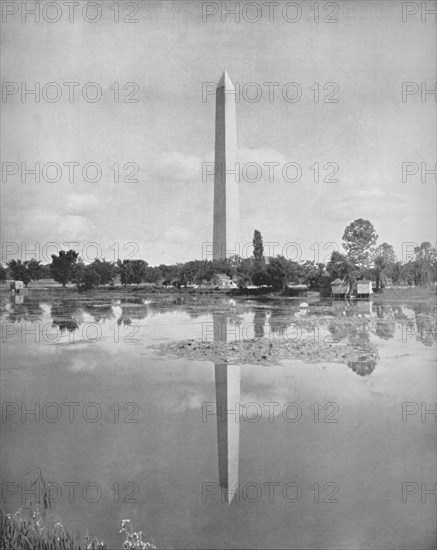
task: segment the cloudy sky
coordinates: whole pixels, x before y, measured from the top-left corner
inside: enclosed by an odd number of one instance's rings
[[[360,216],[372,221],[381,241],[392,243],[400,257],[403,242],[435,241],[435,179],[430,173],[422,183],[419,171],[402,182],[402,163],[426,163],[427,170],[436,167],[435,98],[429,93],[421,102],[420,85],[435,88],[436,26],[429,14],[423,23],[418,12],[402,20],[402,1],[319,2],[319,23],[310,2],[294,3],[284,14],[281,2],[270,23],[268,9],[262,2],[240,2],[240,22],[221,13],[221,2],[178,1],[92,2],[83,15],[83,1],[72,15],[62,2],[57,10],[41,1],[39,24],[30,13],[23,23],[20,3],[10,2],[2,27],[2,81],[4,86],[2,145],[2,261],[22,254],[4,254],[25,242],[28,250],[38,245],[48,256],[55,251],[47,243],[80,243],[74,247],[90,259],[97,253],[85,243],[96,242],[107,260],[134,254],[154,265],[202,257],[202,243],[212,241],[213,178],[202,181],[202,163],[213,161],[215,96],[202,97],[202,90],[217,82],[225,68],[240,90],[237,114],[239,163],[257,162],[262,169],[259,182],[251,182],[252,171],[240,182],[242,245],[250,242],[255,228],[261,230],[265,242],[276,243],[275,253],[295,254],[287,243],[299,243],[303,258],[325,260],[334,248],[326,243],[340,243],[345,225]],[[300,181],[288,182],[281,176],[282,167],[292,161],[301,167]],[[22,183],[23,167],[29,169],[40,162],[40,182],[29,174]],[[40,82],[40,102],[21,93],[36,86]],[[419,83],[409,88],[413,93],[402,100],[402,82]],[[265,163],[279,162],[272,183]],[[336,164],[339,169],[334,182],[323,182]],[[89,164],[85,180],[81,171],[88,162],[98,164],[101,176]],[[278,83],[271,102],[267,82]],[[66,82],[76,82],[71,103]],[[93,103],[96,88],[90,82],[98,83],[102,97]],[[57,182],[55,163],[61,166],[62,174]],[[319,167],[319,182],[315,182],[315,162]],[[218,12],[203,18],[202,10]],[[290,180],[297,172],[287,171]],[[322,22],[329,17],[339,22]],[[259,100],[251,102],[258,90]]]

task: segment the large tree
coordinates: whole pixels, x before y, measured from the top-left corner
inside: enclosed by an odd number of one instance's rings
[[[359,218],[354,221],[346,227],[343,236],[343,247],[345,248],[348,259],[358,267],[361,268],[363,267],[368,268],[371,262],[373,250],[378,238],[374,228],[370,221]]]
[[[255,264],[264,264],[265,266],[264,252],[263,239],[260,231],[255,229],[253,240],[253,253]]]
[[[18,260],[12,259],[7,264],[10,273],[12,277],[15,281],[22,281],[26,287],[32,279],[31,275],[28,268],[28,261],[22,262],[19,258]]]
[[[27,263],[27,267],[31,280],[38,280],[43,277],[42,276],[43,272],[43,267],[40,262],[35,259],[32,259],[28,262],[24,262]]]
[[[253,258],[240,258],[240,261],[236,269],[236,277],[238,285],[241,289],[252,283],[253,267]]]
[[[197,284],[207,277],[206,264],[209,262],[198,260],[192,260],[184,263],[179,273],[180,280],[183,285],[192,284]]]
[[[436,281],[436,273],[437,261],[436,249],[432,247],[431,242],[425,241],[427,242],[422,242],[420,246],[414,248],[415,256],[416,256],[414,261],[415,267],[415,284],[419,284],[421,285],[430,283]]]
[[[375,249],[373,261],[374,261],[374,273],[376,281],[376,288],[379,289],[384,288],[387,277],[392,277],[396,260],[396,256],[392,245],[384,242]]]
[[[100,284],[100,276],[95,262],[85,265],[83,261],[79,261],[73,266],[71,278],[72,282],[76,283],[78,290],[88,290],[92,289],[96,287]]]
[[[160,264],[159,269],[162,275],[162,284],[167,285],[171,284],[179,279],[179,273],[181,264],[177,264],[171,265]]]
[[[307,286],[311,288],[317,289],[323,284],[324,274],[324,263],[319,263],[317,264],[313,261],[308,261],[308,260],[303,263],[298,265],[298,283],[309,285]]]
[[[93,270],[98,274],[98,285],[107,285],[112,283],[116,275],[116,267],[114,262],[109,262],[104,259],[100,260],[101,259],[95,259],[91,266],[93,266]]]
[[[255,229],[253,240],[253,271],[251,276],[253,284],[259,286],[263,285],[267,283],[266,262],[264,256],[264,252],[263,239],[260,231]]]
[[[374,255],[375,258],[380,257],[382,257],[386,263],[395,263],[396,261],[396,254],[395,254],[393,246],[385,242],[375,248]]]
[[[54,280],[60,283],[65,287],[66,283],[70,281],[73,275],[73,268],[77,260],[79,255],[77,251],[71,250],[67,251],[61,250],[58,256],[54,254],[52,256],[52,263],[50,267],[51,274]]]
[[[33,259],[27,261],[15,260],[15,259],[9,261],[7,265],[13,279],[23,281],[26,287],[30,281],[40,279],[43,271],[40,261]]]
[[[270,285],[272,286],[274,290],[285,290],[287,284],[297,276],[298,268],[298,263],[291,261],[280,255],[276,257],[271,259],[267,267],[267,274]]]
[[[355,267],[354,266],[345,255],[337,251],[333,251],[330,260],[327,265],[326,268],[329,273],[332,280],[336,279],[338,278],[342,280],[349,281],[351,275],[354,271]]]
[[[155,284],[162,280],[163,276],[163,275],[159,267],[153,266],[147,266],[145,270],[145,277],[144,281],[148,283],[155,283]]]
[[[148,265],[147,261],[141,260],[131,260],[127,259],[122,261],[118,260],[117,264],[119,273],[120,273],[121,282],[123,285],[138,284],[145,281],[146,277],[146,269]]]

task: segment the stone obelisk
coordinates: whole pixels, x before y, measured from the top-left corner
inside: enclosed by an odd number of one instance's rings
[[[239,201],[239,166],[237,162],[236,100],[235,89],[226,70],[217,85],[216,94],[215,147],[214,205],[213,232],[213,260],[225,259],[231,255],[240,253],[240,224]]]
[[[222,500],[230,504],[238,492],[239,460],[239,432],[240,428],[239,421],[240,395],[240,366],[235,364],[229,365],[226,355],[215,361],[215,379],[217,423],[218,464],[219,476],[219,485],[221,489]],[[213,313],[214,329],[214,342],[227,342],[227,326],[228,320],[226,315],[219,313]]]

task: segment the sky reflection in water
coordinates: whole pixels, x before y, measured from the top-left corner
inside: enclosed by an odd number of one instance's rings
[[[19,303],[9,296],[3,305],[2,324],[16,325],[17,333],[8,335],[2,351],[2,402],[26,403],[27,409],[52,402],[61,404],[63,414],[58,422],[20,420],[20,414],[10,416],[2,425],[2,481],[30,482],[32,468],[41,467],[47,480],[62,483],[76,480],[80,485],[73,503],[69,501],[66,487],[52,511],[71,527],[91,531],[115,548],[121,543],[118,528],[122,518],[131,518],[136,528],[149,532],[162,548],[327,548],[431,548],[435,535],[435,504],[430,497],[422,504],[419,494],[402,503],[401,482],[427,482],[428,489],[435,481],[435,422],[420,422],[420,413],[402,422],[402,402],[435,402],[435,312],[429,304],[319,303],[304,311],[296,301],[261,301],[172,297],[160,302],[133,297],[120,300],[60,300],[39,302],[28,295]],[[225,357],[213,363],[156,357],[149,346],[159,343],[205,336],[205,327],[215,323],[214,339],[246,337],[280,338],[297,336],[297,322],[304,327],[300,336],[363,346],[372,343],[378,347],[379,360],[364,358],[348,364],[308,364],[288,359],[277,365],[228,365]],[[230,408],[238,401],[244,409],[238,423],[232,415],[205,414],[218,402]],[[81,487],[91,480],[102,488],[102,497],[94,504],[81,497]],[[82,406],[91,402],[99,403],[103,417],[97,422],[86,422],[81,415]],[[281,492],[288,482],[294,484],[285,496],[295,497],[298,485],[302,493],[297,502],[289,502]],[[79,402],[73,423],[69,421],[65,402]],[[19,495],[13,495],[2,506],[9,511],[19,506]],[[239,483],[240,492],[223,496],[224,486]],[[284,415],[302,414],[292,423],[283,416],[288,403],[295,403]],[[37,328],[41,341],[23,331]],[[328,497],[335,489],[337,485],[336,504]],[[117,486],[120,500],[114,503]]]

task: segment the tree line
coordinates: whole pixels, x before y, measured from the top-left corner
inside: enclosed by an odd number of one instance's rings
[[[210,284],[216,274],[227,274],[241,289],[250,285],[271,287],[275,290],[284,290],[289,283],[304,284],[311,289],[329,292],[331,282],[338,277],[350,285],[358,279],[366,278],[375,281],[376,289],[382,289],[390,281],[395,285],[425,285],[437,281],[437,260],[436,249],[428,242],[423,242],[414,251],[414,256],[404,263],[397,259],[392,245],[385,242],[377,246],[378,235],[370,221],[359,218],[346,227],[342,236],[344,253],[335,250],[327,264],[312,261],[296,262],[279,255],[266,258],[264,254],[263,238],[259,230],[255,230],[253,240],[253,257],[243,258],[236,255],[221,261],[196,260],[170,265],[150,266],[147,261],[139,259],[119,260],[115,262],[98,259],[86,265],[75,250],[60,251],[58,255],[53,254],[51,264],[43,265],[35,259],[29,261],[9,260],[6,268],[0,265],[0,280],[12,279],[23,281],[26,286],[29,282],[44,278],[52,278],[64,286],[68,283],[73,283],[81,290],[87,290],[101,286],[112,285],[118,277],[122,285],[149,283],[159,285],[181,286]]]

